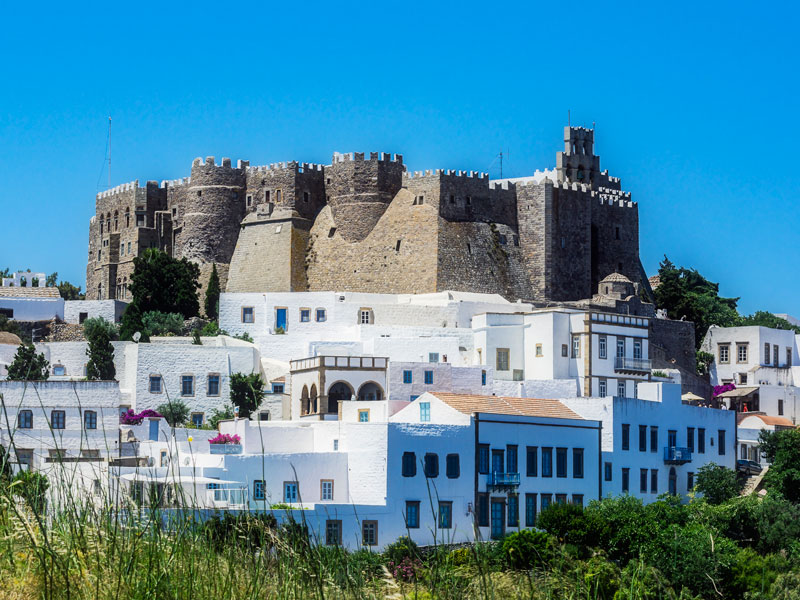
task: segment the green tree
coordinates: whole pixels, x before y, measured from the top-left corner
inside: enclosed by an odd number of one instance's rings
[[[110,340],[108,329],[101,326],[96,326],[90,330],[92,333],[88,340],[89,344],[86,353],[89,358],[87,365],[87,378],[90,380],[96,380],[111,381],[115,379],[114,350]]]
[[[40,282],[39,279],[40,278],[34,277],[32,279],[32,287],[39,287]]]
[[[135,333],[140,333],[140,343],[144,343],[149,342],[149,336],[143,322],[143,316],[141,311],[137,302],[133,301],[126,308],[123,314],[119,335],[119,338],[124,341],[132,341]]]
[[[57,272],[53,272],[53,273],[47,276],[45,285],[48,287],[55,287],[57,284],[58,273]]]
[[[766,311],[758,311],[751,315],[740,317],[738,325],[743,326],[760,326],[775,329],[791,330],[796,333],[800,333],[800,327],[794,326],[786,320]]]
[[[17,380],[40,381],[47,380],[49,376],[49,363],[45,358],[44,353],[37,354],[33,345],[21,344],[18,349],[11,363],[7,369],[7,380]]]
[[[157,412],[163,416],[171,427],[176,427],[186,422],[188,419],[190,412],[189,408],[182,400],[171,400],[157,407]]]
[[[247,375],[240,373],[233,373],[230,378],[230,398],[231,402],[234,406],[239,408],[239,416],[243,418],[249,418],[252,412],[256,410],[261,403],[264,395],[263,389],[265,384],[259,373],[254,373]]]
[[[666,257],[660,264],[659,273],[660,282],[654,293],[657,306],[666,310],[671,319],[684,319],[694,322],[696,349],[699,347],[709,327],[713,324],[721,327],[734,326],[739,322],[739,316],[736,309],[738,298],[724,298],[719,296],[719,285],[708,280],[694,269],[678,268]]]
[[[220,282],[216,267],[216,264],[213,264],[205,296],[204,309],[208,318],[217,321],[219,314]]]
[[[743,484],[734,470],[716,464],[712,462],[705,465],[699,468],[696,477],[696,487],[698,492],[702,493],[706,501],[712,504],[720,504],[738,496],[742,490]]]
[[[196,328],[192,330],[192,344],[195,345],[202,345],[202,341],[200,335],[200,330]]]
[[[142,312],[157,311],[164,313],[179,313],[186,319],[198,316],[199,306],[197,294],[199,271],[199,267],[186,259],[174,259],[158,249],[151,248],[134,258],[134,270],[129,288],[134,301]]]
[[[119,337],[119,331],[117,325],[99,317],[94,318],[88,318],[84,321],[83,326],[84,336],[87,340],[91,340],[97,333],[97,331],[101,329],[105,331],[108,336],[109,340],[117,340]]]
[[[764,478],[765,487],[769,490],[779,493],[788,500],[794,503],[800,502],[800,429],[794,428],[771,432],[766,430],[762,430],[759,438],[761,451],[771,465]]]
[[[75,286],[69,282],[65,281],[61,281],[57,286],[60,296],[65,300],[85,300],[85,294],[81,293],[81,286]]]
[[[217,429],[220,421],[225,420],[234,419],[234,413],[233,409],[230,405],[226,405],[219,409],[214,409],[211,413],[208,420],[209,425],[214,429]]]
[[[17,324],[4,315],[0,315],[0,331],[4,331],[16,334],[20,333],[19,332]]]
[[[184,320],[181,314],[177,313],[165,313],[158,311],[147,311],[142,316],[142,323],[149,336],[178,335],[182,333],[184,325]]]

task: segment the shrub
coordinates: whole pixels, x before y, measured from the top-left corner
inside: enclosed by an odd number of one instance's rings
[[[220,551],[229,546],[235,540],[236,545],[251,551],[271,548],[274,542],[274,536],[277,529],[277,521],[273,514],[265,513],[256,514],[252,513],[245,513],[238,515],[227,513],[222,517],[214,516],[203,522],[202,532],[215,550]]]
[[[548,533],[557,537],[560,542],[581,547],[592,547],[597,545],[603,536],[602,527],[602,521],[596,518],[594,513],[584,511],[583,507],[574,504],[562,503],[554,503],[542,511],[537,518],[537,526]]]
[[[235,434],[220,434],[208,440],[210,444],[227,445],[237,445],[241,443],[241,439],[239,435]]]
[[[142,324],[150,336],[179,335],[183,332],[184,320],[182,315],[178,313],[165,313],[158,311],[149,311],[142,314]]]
[[[233,409],[230,405],[226,405],[219,409],[214,409],[211,413],[209,417],[208,422],[212,429],[217,429],[220,421],[225,420],[233,419],[235,415],[234,414]]]
[[[549,536],[545,533],[540,531],[526,529],[509,535],[502,541],[502,547],[506,562],[510,568],[519,570],[530,569],[537,566],[541,567],[549,562],[552,557],[552,543]]]
[[[603,523],[600,544],[608,553],[611,559],[625,563],[639,555],[639,549],[654,537],[660,526],[646,510],[641,500],[632,496],[625,496],[616,497],[591,502],[585,511]]]
[[[720,504],[739,495],[743,487],[743,483],[738,477],[736,472],[732,470],[714,463],[709,463],[699,468],[697,473],[696,482],[696,487],[698,492],[702,493],[706,501],[712,504]]]
[[[253,338],[246,332],[243,333],[238,335],[232,336],[236,339],[237,339],[248,342],[253,343]]]
[[[175,427],[187,421],[190,411],[188,406],[180,400],[175,400],[162,404],[157,408],[158,412],[163,415],[171,427]]]
[[[412,559],[419,558],[418,546],[414,541],[407,536],[402,536],[386,547],[383,553],[384,557],[388,563],[392,563],[398,565],[408,558]]]
[[[800,429],[788,429],[774,432],[762,431],[760,435],[761,450],[771,465],[764,478],[765,486],[771,491],[777,492],[792,502],[800,502]]]
[[[99,317],[94,318],[88,318],[84,321],[83,326],[84,337],[88,340],[92,339],[101,331],[105,331],[110,341],[119,339],[119,330],[117,325]]]
[[[44,514],[46,507],[46,493],[49,487],[49,482],[46,476],[37,472],[22,470],[17,474],[12,482],[11,488],[14,494],[24,500],[31,510],[40,515]]]
[[[200,330],[195,328],[192,332],[192,344],[195,345],[202,345],[202,341],[200,335]]]
[[[217,321],[209,321],[200,331],[200,335],[204,337],[215,337],[221,335],[227,335],[226,331],[219,328]]]

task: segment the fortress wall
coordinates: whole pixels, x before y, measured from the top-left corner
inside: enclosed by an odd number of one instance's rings
[[[591,297],[596,289],[592,284],[590,275],[592,255],[591,240],[591,195],[588,189],[575,184],[568,186],[563,184],[554,188],[551,223],[552,229],[549,236],[550,254],[552,261],[550,275],[550,298],[561,300],[578,300]]]
[[[327,207],[320,213],[312,228],[307,259],[309,289],[313,291],[336,290],[389,293],[425,293],[436,291],[437,262],[437,221],[435,208],[429,205],[413,206],[414,194],[407,190],[400,190],[368,236],[360,242],[349,242],[342,237],[332,217],[331,208]]]
[[[592,248],[592,262],[591,271],[593,290],[601,280],[610,273],[620,272],[634,282],[640,281],[638,205],[630,200],[630,194],[622,192],[605,193],[602,191],[592,198],[592,228],[591,232]]]
[[[316,164],[298,163],[293,161],[249,168],[247,172],[247,186],[246,195],[250,200],[250,204],[245,208],[249,212],[253,212],[261,205],[270,204],[275,208],[287,207],[295,210],[302,218],[313,219],[326,202],[325,178],[324,167]]]

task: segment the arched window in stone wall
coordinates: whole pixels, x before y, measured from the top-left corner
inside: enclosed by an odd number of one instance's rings
[[[114,215],[114,231],[118,231],[118,211],[115,210]]]
[[[130,209],[126,207],[125,214],[125,227],[128,228],[130,227]]]
[[[104,224],[104,220],[102,214],[99,219],[99,230],[101,236],[103,234]]]
[[[98,283],[97,288],[97,297],[98,299],[102,299],[102,283]]]

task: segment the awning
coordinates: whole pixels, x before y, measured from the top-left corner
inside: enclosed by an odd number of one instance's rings
[[[704,401],[705,399],[691,392],[681,395],[681,399],[685,401]]]
[[[724,392],[715,397],[720,398],[741,398],[749,396],[755,392],[757,392],[759,388],[757,387],[742,387]]]
[[[163,476],[152,476],[142,473],[128,473],[120,476],[120,479],[128,481],[139,481],[155,483],[190,483],[203,485],[212,483],[217,484],[242,484],[241,482],[217,479],[201,476],[182,475],[174,476],[167,475]]]

